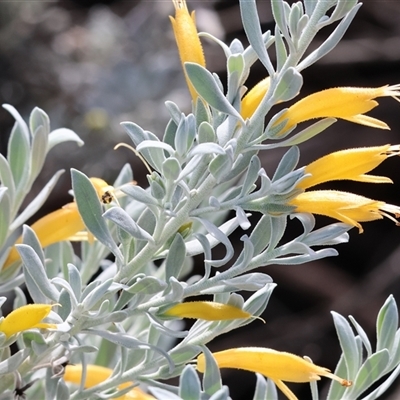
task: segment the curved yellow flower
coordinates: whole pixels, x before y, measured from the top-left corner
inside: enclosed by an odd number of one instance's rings
[[[219,368],[236,368],[259,373],[272,380],[276,385],[286,396],[289,400],[297,400],[297,398],[293,393],[283,382],[293,382],[298,383],[315,381],[320,380],[322,376],[338,381],[342,386],[351,386],[352,383],[333,374],[327,369],[314,364],[300,357],[290,353],[282,352],[267,348],[246,347],[244,348],[235,348],[214,353],[213,354]],[[197,370],[201,372],[205,372],[205,357],[202,353],[197,359]]]
[[[55,243],[66,240],[78,239],[79,240],[87,239],[88,235],[77,235],[86,228],[82,220],[75,202],[72,202],[65,205],[60,209],[52,212],[46,215],[31,225],[31,229],[35,232],[43,248]],[[90,178],[91,182],[95,188],[100,200],[106,192],[113,190],[113,187],[108,185],[105,181],[99,178]],[[3,269],[8,267],[21,258],[15,246],[11,250],[4,264]],[[17,239],[16,244],[22,243],[22,235]]]
[[[113,371],[109,368],[91,364],[88,364],[86,370],[86,380],[84,386],[86,388],[90,388],[99,384],[109,379]],[[64,375],[64,380],[78,385],[80,384],[82,377],[82,365],[66,365]],[[139,387],[135,387],[124,395],[117,398],[117,399],[122,400],[156,400],[154,397],[142,391]],[[127,382],[118,386],[118,389],[121,390],[133,384],[131,382]]]
[[[254,113],[257,108],[266,94],[270,86],[270,79],[271,78],[267,77],[256,84],[250,91],[246,93],[241,102],[241,115],[244,120],[251,117]]]
[[[396,218],[400,218],[400,207],[383,202],[374,200],[355,194],[346,192],[331,190],[321,190],[317,191],[307,191],[300,194],[290,201],[289,204],[296,207],[295,211],[300,213],[302,212],[328,216],[358,228],[360,233],[364,232],[360,222],[366,222],[381,219],[385,217],[390,219],[396,223],[396,225],[400,225],[398,221],[389,214],[393,214]]]
[[[349,180],[373,183],[392,183],[391,179],[381,176],[368,175],[367,173],[375,168],[390,156],[400,155],[400,145],[391,146],[387,145],[343,150],[331,153],[311,163],[305,167],[305,173],[310,174],[298,183],[297,188],[306,189],[321,183],[336,180]]]
[[[372,127],[383,129],[389,129],[388,125],[382,121],[363,114],[378,106],[378,102],[373,99],[388,96],[396,99],[400,94],[400,85],[387,86],[389,85],[376,88],[341,87],[328,89],[314,93],[300,100],[287,109],[274,124],[276,125],[287,119],[287,122],[283,129],[285,132],[299,123],[312,119],[330,117],[343,119],[352,122]]]
[[[390,156],[400,155],[400,146],[383,145],[373,147],[350,149],[334,152],[318,159],[305,167],[304,172],[311,175],[302,179],[295,187],[302,189],[307,189],[321,183],[336,180],[349,180],[373,183],[389,183],[393,181],[386,177],[366,174]],[[288,204],[295,207],[295,212],[304,212],[328,216],[358,228],[360,233],[364,232],[360,222],[372,221],[386,217],[398,224],[396,220],[400,215],[400,207],[354,194],[335,190],[318,190],[304,192],[291,199]]]
[[[57,328],[57,325],[48,323],[43,323],[41,322],[50,312],[53,306],[48,304],[28,304],[14,310],[5,317],[0,323],[0,332],[4,333],[8,337],[23,331],[34,328],[47,329],[53,329]]]
[[[90,180],[96,191],[99,198],[100,199],[108,192],[112,192],[114,191],[114,187],[110,185],[105,181],[103,179],[95,177],[91,177]]]
[[[193,318],[211,321],[228,320],[232,319],[249,318],[253,316],[251,314],[241,309],[228,304],[226,304],[208,301],[194,301],[190,302],[180,303],[172,307],[163,313],[166,316],[185,318]]]
[[[30,226],[36,234],[43,248],[60,241],[67,240],[69,237],[73,236],[78,232],[83,230],[85,226],[78,211],[76,203],[72,202],[67,204],[60,209],[46,215]],[[11,250],[4,264],[3,268],[7,268],[21,258],[15,246]],[[16,244],[22,243],[22,237],[21,235],[16,242]]]
[[[189,13],[185,0],[172,0],[175,7],[175,18],[170,16],[175,38],[177,45],[187,84],[193,100],[197,99],[198,95],[191,83],[186,73],[184,66],[185,62],[191,62],[196,63],[202,66],[205,66],[205,60],[202,46],[198,34],[195,22],[195,12]]]

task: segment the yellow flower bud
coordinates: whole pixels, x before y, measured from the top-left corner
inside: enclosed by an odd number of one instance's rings
[[[193,101],[197,100],[198,95],[187,76],[184,66],[186,62],[196,63],[202,66],[205,66],[205,60],[202,46],[200,41],[195,23],[195,11],[190,16],[185,0],[172,0],[175,7],[175,18],[170,17],[181,61],[184,71],[187,84]]]
[[[247,318],[253,317],[251,314],[241,309],[228,304],[205,301],[196,301],[190,302],[180,303],[170,308],[163,314],[166,316],[184,318],[190,318],[201,319],[211,321],[225,320]]]

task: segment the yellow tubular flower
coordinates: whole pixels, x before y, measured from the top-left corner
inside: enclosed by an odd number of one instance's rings
[[[241,105],[241,115],[244,120],[251,117],[268,91],[270,84],[270,78],[268,77],[259,82],[246,94],[242,100]]]
[[[331,153],[317,160],[305,167],[305,173],[309,174],[296,185],[298,189],[307,189],[320,183],[336,180],[349,180],[374,183],[392,183],[391,179],[382,176],[368,175],[367,173],[376,167],[389,157],[400,154],[400,146],[383,145],[374,147],[351,149]],[[360,233],[364,232],[360,222],[372,221],[386,217],[399,224],[395,219],[400,217],[400,207],[371,199],[351,193],[331,190],[320,190],[301,193],[287,203],[295,208],[295,212],[304,212],[328,216],[358,228]]]
[[[36,234],[43,248],[60,241],[66,240],[85,228],[85,226],[78,211],[76,203],[72,202],[67,204],[60,209],[46,215],[34,223],[31,227]],[[20,259],[19,253],[15,247],[13,247],[10,252],[3,268],[7,268],[16,261]],[[16,242],[16,244],[22,243],[22,235]]]
[[[90,180],[96,191],[98,195],[99,199],[102,199],[105,193],[110,192],[112,193],[114,191],[114,187],[109,185],[108,184],[107,182],[100,178],[92,177]]]
[[[317,191],[309,191],[300,194],[290,201],[289,204],[296,207],[295,212],[302,212],[323,215],[336,219],[345,223],[359,228],[359,233],[363,233],[363,228],[359,222],[365,222],[380,219],[387,217],[399,225],[399,223],[388,213],[393,214],[396,218],[400,218],[400,207],[371,199],[351,193],[331,190],[321,190]]]
[[[252,315],[241,309],[228,304],[205,301],[195,301],[193,302],[180,303],[172,307],[165,312],[164,315],[173,317],[186,318],[193,318],[214,321],[236,319],[253,317]]]
[[[320,380],[322,376],[338,381],[343,386],[351,386],[352,383],[333,374],[327,369],[316,365],[300,357],[290,353],[278,351],[266,348],[247,347],[249,348],[235,348],[219,352],[213,354],[219,368],[236,368],[259,373],[272,380],[276,385],[286,396],[289,400],[297,400],[297,398],[293,393],[282,381],[300,383]],[[197,370],[201,372],[205,372],[205,358],[203,353],[197,359]]]
[[[175,7],[175,18],[170,17],[181,61],[184,71],[187,84],[193,101],[197,100],[198,94],[190,82],[186,73],[184,66],[186,62],[196,63],[204,67],[205,65],[205,59],[201,43],[199,39],[195,23],[195,11],[190,16],[185,0],[172,0]]]
[[[287,119],[287,123],[284,128],[284,132],[288,130],[299,123],[310,119],[331,117],[344,119],[356,123],[372,127],[383,129],[389,129],[388,125],[382,121],[363,114],[378,106],[378,102],[373,99],[388,96],[396,99],[400,94],[400,85],[387,86],[382,87],[374,88],[338,87],[320,91],[305,97],[287,109],[276,122],[275,125]]]
[[[4,333],[7,338],[15,334],[26,330],[35,328],[46,329],[48,328],[53,329],[57,328],[57,325],[48,323],[44,323],[40,322],[51,312],[52,305],[44,304],[29,304],[14,310],[3,319],[0,323],[0,332]]]
[[[84,386],[86,388],[90,388],[99,384],[107,380],[111,376],[113,371],[108,368],[96,365],[88,364],[86,371],[86,380]],[[65,367],[64,378],[65,381],[79,385],[81,381],[82,377],[82,365],[68,365]],[[124,395],[117,398],[117,399],[122,400],[156,400],[153,396],[149,395],[142,391],[139,387],[135,387]],[[118,386],[118,389],[121,390],[133,384],[131,382],[127,382]]]
[[[306,177],[297,184],[297,188],[306,189],[317,184],[334,180],[349,180],[373,183],[392,183],[392,180],[386,177],[365,174],[375,168],[389,157],[400,154],[400,146],[382,145],[384,146],[350,149],[334,152],[318,159],[305,167],[305,173],[312,175]]]
[[[46,215],[31,225],[31,227],[37,236],[43,248],[55,243],[62,241],[75,239],[82,240],[87,240],[88,235],[79,235],[79,233],[85,229],[85,227],[78,210],[75,202],[72,202],[65,205],[60,209]],[[89,178],[94,186],[99,197],[100,200],[106,192],[114,190],[113,186],[110,186],[103,180],[99,178]],[[14,246],[11,250],[4,264],[3,269],[7,268],[20,258],[18,251]],[[17,239],[16,244],[22,243],[22,235]]]

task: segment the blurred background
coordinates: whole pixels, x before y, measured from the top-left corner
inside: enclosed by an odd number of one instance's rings
[[[186,88],[168,16],[173,14],[172,1],[90,1],[54,0],[56,1],[0,2],[0,102],[13,104],[26,120],[33,107],[38,106],[48,113],[53,128],[68,127],[78,133],[85,142],[83,149],[68,143],[52,150],[32,194],[36,194],[58,168],[67,170],[42,212],[46,213],[70,201],[67,192],[70,187],[69,168],[78,168],[88,175],[103,177],[111,183],[126,162],[133,166],[135,180],[146,187],[146,171],[133,153],[126,149],[112,150],[116,143],[130,141],[118,124],[129,119],[162,137],[168,116],[164,103],[167,99],[175,102],[186,112],[190,110],[190,98]],[[346,316],[352,314],[374,340],[376,314],[390,293],[400,301],[400,229],[388,220],[364,224],[365,232],[361,235],[354,229],[350,231],[351,243],[338,246],[340,256],[294,267],[272,266],[264,269],[278,285],[264,315],[267,323],[255,322],[250,326],[220,337],[211,344],[212,351],[237,346],[263,346],[310,356],[315,363],[334,369],[340,353],[330,313],[332,309]],[[304,86],[300,96],[334,86],[378,86],[400,83],[400,2],[366,0],[344,38],[334,51],[304,72]],[[313,140],[301,145],[301,166],[331,151],[360,146],[400,143],[400,104],[389,98],[381,98],[379,107],[368,114],[388,123],[392,131],[383,131],[340,121]],[[189,8],[196,10],[199,31],[206,30],[229,43],[236,36],[245,43],[237,0],[188,1]],[[400,206],[399,159],[390,158],[374,174],[390,176],[396,183],[392,185],[333,183],[326,187],[354,192]],[[256,376],[240,371],[224,370],[224,383],[231,387],[231,395],[234,400],[252,399]],[[219,46],[203,41],[208,68],[225,79],[225,58]],[[0,151],[5,154],[13,119],[4,109],[0,109]],[[259,0],[257,4],[264,30],[273,29],[270,1]],[[261,154],[264,168],[271,175],[283,153],[275,152]],[[249,88],[265,76],[265,70],[256,64],[248,81]],[[308,385],[291,385],[301,400],[310,398]],[[383,398],[389,400],[400,399],[400,385],[396,384]],[[287,237],[292,237],[300,231],[300,223],[292,220]],[[330,34],[329,26],[318,35],[317,43]],[[331,221],[317,218],[319,226]],[[237,241],[244,232],[238,232],[234,236]]]

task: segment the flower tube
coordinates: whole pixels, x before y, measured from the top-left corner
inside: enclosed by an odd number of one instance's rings
[[[175,7],[175,18],[170,17],[180,57],[186,80],[191,96],[194,101],[197,99],[198,95],[190,81],[186,73],[184,66],[186,62],[196,63],[202,66],[205,66],[205,60],[202,46],[198,34],[195,22],[195,12],[189,13],[185,0],[172,0]]]
[[[378,103],[374,98],[390,96],[396,99],[400,94],[400,85],[387,86],[387,85],[375,88],[340,87],[328,89],[317,92],[305,97],[294,104],[285,111],[276,121],[275,125],[287,120],[286,124],[283,129],[284,133],[299,123],[312,119],[330,117],[339,118],[367,126],[383,129],[390,129],[387,124],[379,120],[364,114],[376,107]]]
[[[334,180],[349,180],[373,183],[392,183],[392,180],[387,177],[366,174],[390,157],[400,154],[400,146],[383,145],[373,147],[350,149],[334,152],[322,157],[303,168],[306,175],[295,187],[299,189],[307,189],[318,184]],[[399,224],[396,220],[400,215],[400,207],[351,193],[333,190],[304,191],[292,199],[287,203],[295,208],[294,212],[304,212],[328,216],[358,228],[360,233],[364,232],[360,222],[364,222],[376,220],[386,217]]]
[[[77,234],[86,229],[75,202],[72,202],[65,205],[61,208],[46,215],[31,225],[31,229],[34,231],[40,242],[43,248],[58,242],[78,238],[80,240],[87,239],[87,235],[79,235]],[[99,178],[90,178],[91,181],[100,199],[107,192],[114,189],[113,187],[108,185],[105,181]],[[11,250],[4,264],[3,269],[7,268],[15,262],[19,260],[20,256],[15,246]],[[22,243],[22,235],[17,239],[16,244]]]
[[[290,201],[289,204],[296,207],[295,212],[303,212],[327,216],[338,220],[358,228],[360,233],[364,232],[360,222],[366,222],[381,219],[385,217],[393,221],[398,225],[400,225],[396,218],[400,218],[400,207],[383,202],[374,200],[355,194],[346,192],[331,190],[321,190],[317,191],[308,191],[300,194]]]
[[[342,386],[351,386],[352,383],[333,374],[327,369],[314,364],[300,357],[290,353],[277,351],[269,348],[246,347],[242,348],[233,348],[228,350],[212,353],[219,368],[236,368],[259,373],[272,380],[276,385],[286,396],[290,400],[297,400],[297,398],[289,388],[282,382],[293,382],[298,383],[316,381],[321,379],[321,376],[329,378],[339,382]],[[201,372],[205,372],[205,357],[202,353],[197,359],[197,370]]]
[[[254,113],[258,107],[262,100],[266,94],[270,86],[270,79],[271,78],[267,77],[256,84],[243,98],[241,102],[241,116],[245,119],[250,118]]]
[[[46,215],[34,223],[31,228],[37,236],[40,242],[42,247],[46,247],[52,244],[62,241],[67,240],[78,232],[83,230],[85,226],[78,211],[76,203],[72,202],[65,205],[60,209]],[[11,250],[4,264],[3,268],[7,268],[21,258],[15,246]],[[16,244],[22,243],[22,235],[16,242]]]
[[[400,154],[400,145],[391,146],[390,145],[350,149],[334,152],[322,157],[306,166],[304,172],[310,175],[301,180],[297,185],[298,188],[305,189],[317,185],[317,184],[334,180],[349,180],[373,183],[393,183],[390,178],[380,176],[368,175],[367,173],[379,165],[388,158]]]
[[[110,378],[113,372],[110,368],[91,364],[86,366],[86,379],[84,384],[84,388],[90,388],[103,382]],[[82,365],[67,365],[63,376],[65,381],[79,385],[82,379]],[[155,400],[154,396],[144,393],[139,387],[135,387],[124,395],[116,398],[120,400]],[[118,389],[121,390],[133,384],[131,382],[127,382],[118,386]]]

